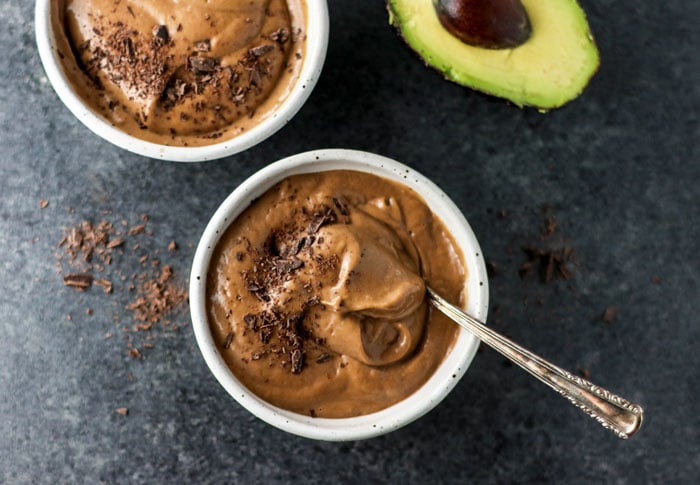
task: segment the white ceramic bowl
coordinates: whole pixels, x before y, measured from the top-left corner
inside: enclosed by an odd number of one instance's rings
[[[107,120],[87,105],[75,91],[64,71],[59,57],[54,31],[51,20],[51,4],[53,0],[37,0],[35,12],[35,33],[39,54],[47,76],[58,96],[73,114],[88,128],[102,138],[124,149],[148,157],[165,160],[193,162],[217,159],[243,151],[265,140],[285,125],[298,111],[307,99],[319,78],[326,55],[329,23],[327,0],[305,0],[307,4],[306,53],[299,78],[287,97],[277,110],[254,127],[235,137],[215,144],[198,147],[173,147],[145,141],[127,134],[114,126]]]
[[[313,418],[276,407],[259,398],[240,383],[225,363],[212,336],[207,318],[206,301],[206,288],[207,272],[213,250],[229,225],[251,202],[278,182],[291,175],[341,169],[371,173],[406,185],[421,195],[430,208],[445,224],[462,250],[468,272],[465,288],[468,296],[467,312],[483,321],[487,318],[488,288],[485,264],[477,239],[461,212],[442,190],[424,176],[393,160],[367,152],[337,149],[328,149],[308,152],[289,157],[267,166],[246,180],[223,202],[206,227],[195,253],[190,280],[190,308],[194,332],[200,349],[212,373],[234,399],[259,418],[274,426],[294,434],[319,440],[340,441],[364,439],[384,434],[404,426],[431,410],[451,391],[465,372],[477,350],[478,340],[462,328],[454,346],[431,378],[417,391],[404,400],[381,411],[360,417],[333,419]]]

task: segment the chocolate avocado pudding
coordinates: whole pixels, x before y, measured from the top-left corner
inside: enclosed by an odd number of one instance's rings
[[[129,134],[148,141],[173,146],[201,146],[232,138],[254,126],[271,114],[285,99],[298,78],[304,56],[306,9],[303,0],[87,0],[53,0],[52,14],[59,52],[67,75],[77,93],[95,110],[116,127]]]
[[[353,417],[379,411],[408,397],[429,379],[457,339],[458,327],[428,305],[425,299],[425,282],[451,301],[465,301],[464,286],[467,271],[460,251],[446,227],[412,189],[374,175],[352,171],[333,171],[287,177],[256,200],[230,225],[216,247],[208,270],[207,303],[210,325],[217,347],[235,376],[255,394],[274,405],[303,414],[331,418]]]

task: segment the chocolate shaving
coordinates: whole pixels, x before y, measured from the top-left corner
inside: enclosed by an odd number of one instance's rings
[[[255,283],[249,283],[247,287],[247,290],[251,292],[258,292],[263,290],[264,288]]]
[[[234,336],[233,332],[229,332],[226,336],[225,343],[224,341],[223,347],[224,349],[228,349],[230,346],[233,340]]]
[[[340,214],[344,216],[348,216],[349,215],[349,211],[346,204],[342,201],[337,198],[333,197],[332,199],[334,204],[338,210]]]
[[[113,289],[113,285],[112,284],[109,280],[100,278],[102,279],[96,279],[94,280],[94,284],[95,284],[102,287],[104,293],[108,294],[112,293]]]
[[[197,75],[215,72],[218,66],[218,61],[214,58],[202,56],[192,56],[188,58],[188,64],[190,69]]]
[[[282,27],[271,33],[268,37],[271,40],[282,44],[286,43],[289,38],[289,31],[285,28]]]
[[[249,54],[254,57],[260,57],[273,50],[274,48],[272,45],[268,44],[262,44],[264,45],[257,46],[250,49],[249,50]]]
[[[262,77],[258,68],[258,64],[254,64],[250,69],[249,79],[249,83],[251,86],[260,87],[262,86]]]
[[[541,237],[544,239],[547,238],[555,233],[558,227],[556,220],[553,215],[548,215],[545,220],[541,233]]]
[[[301,373],[304,363],[303,353],[299,349],[295,349],[292,353],[290,357],[291,367],[291,372],[295,374]]]
[[[321,364],[327,362],[331,358],[330,354],[326,353],[322,353],[316,360],[315,362],[318,364]]]
[[[280,273],[290,273],[302,267],[304,263],[300,260],[295,258],[296,259],[283,259],[275,261],[275,265],[277,269]]]
[[[93,281],[93,276],[90,274],[81,273],[83,274],[74,274],[70,274],[64,275],[63,280],[65,285],[71,287],[78,289],[79,291],[83,291],[87,289],[92,285]]]
[[[567,247],[556,249],[544,249],[531,246],[522,247],[529,260],[522,264],[519,270],[519,275],[523,278],[532,272],[535,268],[539,267],[540,278],[546,285],[555,279],[570,279],[572,275],[567,266],[568,263],[572,261],[575,254],[573,248]]]
[[[197,52],[201,52],[203,53],[211,51],[211,43],[209,39],[203,39],[198,41],[194,42],[194,50]]]
[[[127,234],[130,236],[134,236],[143,233],[145,229],[145,225],[141,224],[139,224],[129,229]]]
[[[155,47],[163,46],[169,42],[169,35],[167,27],[164,25],[156,25],[153,30],[153,43]]]
[[[324,206],[323,209],[313,214],[313,217],[308,229],[308,234],[315,234],[322,226],[326,224],[335,222],[337,219],[336,215],[330,207]]]
[[[256,331],[258,330],[258,319],[256,315],[252,314],[246,314],[244,317],[244,321],[249,329]]]
[[[270,342],[273,332],[271,328],[270,327],[266,327],[261,329],[260,334],[260,339],[263,344],[267,344]]]
[[[616,318],[620,310],[620,308],[616,306],[608,306],[604,311],[601,318],[606,323],[612,323]]]
[[[107,243],[106,247],[110,249],[112,249],[120,246],[123,245],[124,241],[122,238],[117,237],[117,238],[111,240]]]

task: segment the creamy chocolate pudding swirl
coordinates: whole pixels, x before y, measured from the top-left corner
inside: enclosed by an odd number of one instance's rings
[[[285,99],[298,77],[303,57],[305,10],[302,0],[54,0],[52,15],[60,54],[69,77],[80,96],[113,124],[129,134],[151,141],[171,145],[206,145],[240,134],[261,121]]]
[[[223,357],[239,380],[254,393],[274,405],[300,413],[333,418],[357,416],[381,410],[409,396],[430,378],[455,341],[459,328],[426,304],[424,280],[451,301],[462,301],[466,270],[460,252],[446,228],[411,189],[382,178],[361,172],[333,171],[288,177],[257,200],[230,225],[214,252],[207,283],[207,300],[211,328]]]

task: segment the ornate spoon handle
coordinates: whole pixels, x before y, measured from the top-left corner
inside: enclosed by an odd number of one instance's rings
[[[642,407],[593,384],[550,363],[494,331],[445,300],[431,289],[427,288],[431,303],[444,314],[471,332],[482,341],[503,355],[538,379],[558,392],[606,428],[612,431],[623,440],[629,438],[640,428],[643,418],[643,411]]]

